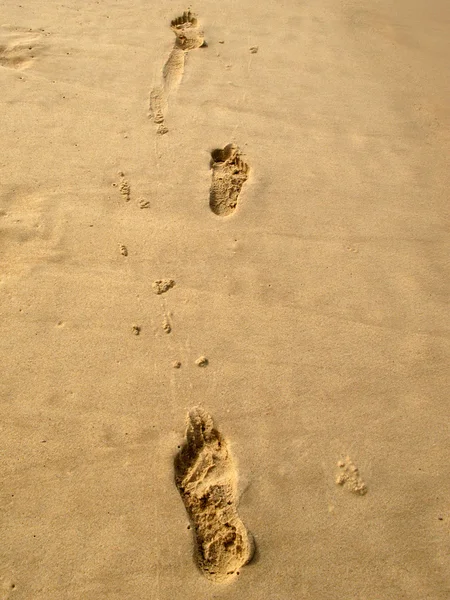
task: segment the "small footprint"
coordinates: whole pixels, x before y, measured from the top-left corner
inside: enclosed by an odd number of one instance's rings
[[[207,357],[203,355],[196,359],[195,364],[199,367],[206,367],[209,365],[209,361]]]
[[[165,316],[163,322],[162,327],[165,332],[165,333],[170,334],[172,330],[171,322],[170,321],[168,316]]]
[[[223,216],[227,216],[235,211],[243,184],[248,179],[249,166],[241,159],[241,155],[238,147],[233,144],[228,144],[225,148],[214,150],[211,154],[212,181],[210,191],[210,208],[216,215]]]
[[[213,421],[209,414],[200,407],[195,407],[189,412],[186,441],[175,458],[174,464],[175,474],[175,482],[193,526],[196,540],[196,559],[200,570],[208,578],[216,582],[223,582],[237,574],[240,568],[251,560],[254,550],[253,538],[244,525],[237,512],[236,485],[237,475],[225,440],[214,427]]]
[[[119,175],[121,179],[120,181],[119,188],[120,193],[123,199],[127,202],[129,202],[131,198],[131,188],[129,182],[125,179],[125,175],[123,172],[119,172]]]
[[[140,209],[145,209],[150,207],[150,201],[144,198],[140,198],[139,200],[138,198],[138,204]]]
[[[353,463],[348,455],[345,460],[339,461],[337,465],[340,470],[335,482],[339,485],[344,486],[353,493],[359,495],[365,495],[367,492],[367,487],[361,476],[357,467]]]
[[[129,183],[125,177],[125,173],[119,170],[118,174],[120,178],[120,183],[114,182],[112,186],[118,188],[122,198],[125,202],[129,202],[131,198],[131,188]]]
[[[153,120],[156,124],[164,124],[164,115],[167,109],[167,101],[165,95],[163,86],[159,86],[154,88],[150,94],[150,115]]]
[[[168,129],[165,125],[165,116],[167,112],[169,96],[179,85],[183,76],[187,54],[190,51],[205,45],[204,37],[204,33],[198,26],[197,18],[188,10],[181,16],[171,21],[171,27],[176,37],[174,46],[164,66],[162,76],[162,83],[154,88],[150,94],[150,109],[149,116],[158,126],[157,133],[162,134],[167,133]]]
[[[155,280],[152,284],[152,288],[155,294],[160,295],[167,292],[169,290],[175,286],[175,281],[172,279],[161,279],[159,280]]]

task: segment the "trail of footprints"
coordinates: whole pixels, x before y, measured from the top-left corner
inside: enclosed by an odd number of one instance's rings
[[[183,15],[171,21],[171,28],[175,34],[174,46],[163,69],[162,76],[162,83],[154,88],[150,94],[150,117],[158,125],[157,133],[162,134],[169,132],[165,122],[168,106],[168,100],[170,95],[179,85],[183,76],[187,53],[194,49],[206,46],[204,34],[195,15],[187,10]],[[212,150],[210,166],[212,174],[209,203],[211,211],[218,216],[224,217],[233,213],[236,209],[242,187],[248,177],[249,171],[249,166],[242,158],[239,148],[233,144],[229,144],[222,149]]]
[[[195,543],[195,557],[199,570],[211,581],[220,583],[232,580],[253,557],[255,547],[253,538],[239,516],[237,509],[237,473],[225,439],[214,426],[211,416],[203,408],[195,407],[189,412],[185,441],[174,459],[175,483],[192,524]],[[174,46],[163,69],[161,84],[153,89],[150,95],[150,116],[158,126],[157,133],[163,134],[168,131],[165,122],[170,94],[175,91],[181,81],[188,52],[205,45],[203,33],[195,16],[189,11],[171,22],[171,27],[175,34]],[[232,143],[211,152],[211,180],[209,198],[209,207],[214,214],[221,217],[232,215],[236,210],[242,189],[249,176],[249,167],[238,147]],[[348,458],[338,463],[339,473],[335,483],[360,496],[366,495],[367,488],[356,467]],[[165,294],[176,285],[174,279],[158,279],[152,285],[153,292],[157,295]],[[130,202],[131,188],[123,172],[119,172],[120,180],[118,187],[123,200]],[[167,312],[161,325],[166,334],[171,334],[172,324]],[[200,356],[194,363],[199,367],[208,367],[208,357]],[[141,332],[141,327],[133,324],[132,331],[137,337]],[[149,202],[141,198],[139,208],[148,208]],[[181,369],[181,362],[177,360],[172,363],[173,369]],[[121,255],[128,256],[127,247],[120,245]],[[250,52],[257,53],[257,47],[251,47]]]
[[[206,577],[215,582],[223,582],[229,580],[239,573],[239,569],[251,560],[254,550],[253,538],[244,525],[237,512],[237,474],[226,441],[215,428],[211,417],[202,408],[196,407],[189,412],[186,440],[174,460],[175,482],[193,527],[195,539],[195,555],[199,569]],[[170,95],[176,90],[182,79],[188,52],[206,45],[203,32],[193,14],[189,10],[171,22],[171,28],[175,35],[174,46],[163,68],[161,83],[150,92],[150,117],[157,126],[157,134],[167,134],[166,117]],[[209,202],[210,209],[216,215],[224,217],[235,212],[243,185],[248,178],[249,168],[237,146],[232,143],[211,152],[210,166],[212,174]],[[131,196],[130,185],[124,173],[119,171],[119,183],[114,183],[124,201],[129,203]],[[152,287],[154,294],[161,295],[166,293],[176,285],[174,279],[161,279],[153,282]],[[166,313],[162,325],[164,332],[170,334],[173,326]],[[209,365],[207,356],[201,356],[194,362],[197,367],[204,368]],[[134,324],[131,331],[138,337],[141,332],[141,326]],[[121,254],[126,257],[129,250],[123,245],[119,245]],[[181,366],[181,362],[175,361],[171,365],[178,370]],[[139,201],[140,208],[148,207],[148,202]]]
[[[199,407],[195,407],[189,413],[185,444],[181,448],[174,461],[175,482],[193,526],[196,545],[196,559],[199,568],[206,577],[217,582],[223,582],[238,574],[240,568],[251,560],[254,549],[253,539],[240,518],[237,511],[236,485],[237,475],[225,440],[215,428],[211,416]]]
[[[215,582],[225,582],[234,578],[242,567],[251,561],[255,547],[253,538],[239,516],[237,509],[237,473],[226,440],[214,426],[211,416],[203,408],[195,407],[189,412],[185,441],[174,459],[175,483],[193,527],[196,562],[201,572],[209,579]],[[161,85],[154,88],[150,95],[150,116],[158,126],[157,133],[162,134],[168,131],[165,122],[170,94],[175,91],[181,81],[188,52],[205,45],[203,33],[195,16],[189,10],[170,23],[175,36],[174,46],[163,69]],[[210,166],[212,174],[209,201],[210,210],[216,215],[223,217],[231,215],[236,209],[242,188],[249,176],[249,167],[242,157],[242,153],[236,145],[229,144],[211,152]],[[36,42],[34,38],[27,41],[12,41],[0,46],[0,67],[19,69],[28,66],[35,56],[31,52]],[[360,496],[367,494],[367,487],[355,465],[348,457],[338,463],[339,473],[335,483]],[[119,172],[120,181],[116,185],[124,202],[129,202],[131,198],[131,187],[123,172]],[[161,279],[153,282],[152,289],[156,295],[164,294],[175,286],[174,279]],[[163,321],[163,331],[171,333],[172,325],[166,314]],[[201,355],[194,363],[199,367],[207,367],[208,358]],[[134,335],[139,336],[141,332],[141,325],[133,324],[131,330]],[[125,245],[119,244],[120,255],[127,257],[129,252]],[[145,199],[139,199],[139,208],[148,208],[149,202]],[[179,369],[182,364],[178,361],[173,361],[172,368]],[[258,47],[254,47],[250,51],[255,54]]]
[[[192,524],[195,537],[195,556],[200,571],[213,582],[223,582],[229,580],[239,573],[239,569],[251,560],[254,550],[254,541],[237,513],[237,474],[226,441],[215,428],[211,417],[202,408],[196,407],[189,412],[186,440],[174,460],[175,482]],[[181,82],[188,52],[205,45],[203,33],[195,16],[189,11],[171,22],[171,27],[175,34],[174,46],[163,69],[161,84],[153,89],[150,95],[150,116],[158,126],[157,133],[163,134],[168,131],[165,123],[169,98]],[[216,215],[223,217],[230,215],[235,211],[242,188],[248,177],[249,169],[237,145],[229,144],[222,149],[212,150],[210,167],[212,174],[209,202],[210,209]],[[153,282],[152,289],[156,295],[164,294],[176,285],[174,279],[161,279]],[[130,202],[131,188],[123,172],[119,172],[120,181],[116,185],[124,202]],[[173,327],[166,314],[163,323],[164,332],[170,333]],[[199,367],[206,367],[209,361],[204,355],[194,362]],[[138,337],[141,332],[140,325],[132,325],[132,332]],[[120,245],[121,255],[128,256],[128,250],[124,245]],[[176,360],[172,366],[178,370],[182,364]]]

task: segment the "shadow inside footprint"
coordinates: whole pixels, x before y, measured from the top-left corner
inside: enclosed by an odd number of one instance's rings
[[[248,563],[253,556],[254,544],[252,536],[246,529],[237,512],[236,485],[237,476],[225,440],[215,428],[211,416],[202,409],[197,407],[189,412],[186,441],[174,459],[175,482],[193,526],[196,543],[196,560],[199,568],[205,576],[217,582],[225,581],[236,574],[242,566]]]

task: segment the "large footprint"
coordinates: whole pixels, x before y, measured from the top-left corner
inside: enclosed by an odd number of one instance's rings
[[[175,482],[194,528],[196,541],[196,555],[198,566],[205,576],[217,582],[222,582],[233,577],[241,567],[251,560],[254,548],[253,538],[244,525],[237,512],[236,487],[237,476],[225,440],[215,428],[212,419],[203,409],[197,407],[189,412],[186,441],[175,459]]]
[[[176,37],[173,49],[163,69],[162,83],[153,89],[150,95],[150,116],[154,122],[158,124],[158,133],[166,133],[168,130],[165,124],[165,116],[167,112],[168,100],[169,96],[179,85],[183,76],[187,52],[205,45],[203,32],[198,26],[197,18],[188,10],[181,16],[171,21],[171,28],[174,32]]]
[[[238,148],[233,144],[228,144],[225,148],[214,150],[211,154],[212,183],[210,189],[210,209],[217,215],[222,216],[226,216],[232,213],[236,208],[239,196],[243,185],[248,177],[249,167],[242,159]]]

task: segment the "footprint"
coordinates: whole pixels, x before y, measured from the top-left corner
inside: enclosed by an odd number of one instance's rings
[[[171,93],[177,89],[181,82],[184,72],[186,52],[180,48],[174,47],[168,59],[163,68],[163,88],[165,97],[168,98]]]
[[[239,196],[243,185],[248,178],[249,166],[242,160],[238,147],[233,144],[229,144],[223,149],[216,149],[211,154],[212,181],[210,191],[210,209],[217,215],[222,216],[226,216],[234,212],[236,208]]]
[[[139,200],[138,198],[138,204],[140,209],[145,209],[150,207],[150,201],[144,198],[140,198]]]
[[[124,172],[120,171],[119,170],[118,174],[120,178],[120,183],[114,182],[112,187],[118,187],[121,196],[124,201],[129,202],[131,198],[131,188],[129,182],[126,180]]]
[[[41,42],[42,37],[50,35],[43,30],[35,30],[27,28],[23,28],[12,25],[0,25],[0,67],[17,70],[21,70],[31,65],[37,55],[43,51],[44,47]]]
[[[150,94],[150,107],[149,116],[158,126],[157,132],[164,135],[168,130],[164,123],[168,105],[168,99],[171,93],[175,91],[179,85],[183,76],[187,54],[190,51],[205,45],[204,36],[203,32],[198,26],[197,18],[188,10],[181,16],[171,21],[171,27],[176,37],[174,46],[164,66],[162,74],[162,84],[155,87]]]
[[[164,92],[164,88],[160,86],[154,88],[150,94],[150,113],[152,119],[155,123],[160,124],[164,122],[164,115],[167,108],[167,104]]]
[[[155,294],[160,295],[167,292],[169,290],[175,286],[175,281],[172,279],[161,279],[159,280],[155,280],[152,284],[152,288]]]
[[[33,44],[29,43],[24,44],[18,43],[11,43],[7,45],[0,45],[0,66],[2,67],[19,70],[25,68],[31,64],[34,58]]]
[[[347,488],[348,490],[357,495],[365,495],[367,492],[367,487],[361,476],[357,467],[353,463],[348,455],[345,460],[339,461],[337,465],[340,470],[336,478],[336,483]]]
[[[189,412],[186,441],[175,458],[175,482],[193,526],[196,540],[196,559],[200,570],[208,578],[216,582],[223,582],[233,577],[243,565],[247,564],[253,556],[254,546],[253,538],[244,525],[237,512],[236,485],[237,475],[225,440],[215,428],[211,416],[200,407],[196,407]]]
[[[198,19],[189,11],[183,13],[183,15],[171,21],[171,27],[176,36],[175,47],[187,51],[201,47],[205,43],[204,34],[198,27]]]
[[[168,317],[169,316],[165,316],[163,322],[162,327],[165,332],[165,333],[170,334],[172,330],[171,322],[170,321]]]

